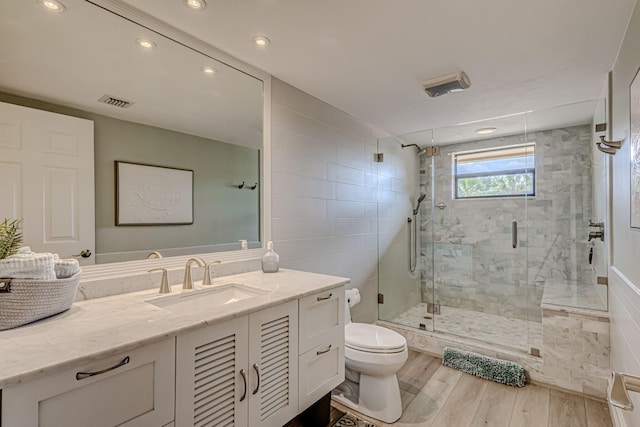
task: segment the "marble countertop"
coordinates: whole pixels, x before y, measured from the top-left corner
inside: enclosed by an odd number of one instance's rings
[[[237,283],[263,289],[266,293],[228,305],[214,307],[202,318],[177,315],[145,301],[165,296],[153,289],[75,302],[70,310],[55,316],[17,328],[0,332],[0,388],[23,382],[136,348],[225,320],[238,317],[308,295],[337,287],[348,283],[350,279],[298,271],[282,269],[278,273],[266,274],[256,271],[215,278],[212,287],[229,283]],[[180,289],[181,285],[174,285],[170,295],[194,291]],[[196,287],[202,289],[198,281]]]

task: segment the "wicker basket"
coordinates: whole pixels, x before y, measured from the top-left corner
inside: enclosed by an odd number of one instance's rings
[[[45,318],[69,309],[74,301],[80,278],[80,272],[68,278],[55,280],[12,279],[9,285],[9,292],[0,292],[0,330],[10,329]]]

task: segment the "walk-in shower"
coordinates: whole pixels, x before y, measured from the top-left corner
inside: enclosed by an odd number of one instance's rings
[[[538,356],[543,348],[542,306],[570,306],[593,310],[607,310],[606,288],[596,286],[592,253],[604,251],[595,240],[588,241],[589,220],[596,221],[592,188],[592,148],[598,135],[593,132],[593,124],[605,121],[595,113],[597,103],[593,101],[538,112],[517,114],[495,119],[381,139],[378,148],[388,164],[379,166],[378,212],[379,244],[379,320],[395,326],[478,341]],[[495,134],[481,135],[475,131],[486,127],[497,128]]]

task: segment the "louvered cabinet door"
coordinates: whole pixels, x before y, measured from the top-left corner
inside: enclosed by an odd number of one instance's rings
[[[249,314],[249,365],[250,379],[249,414],[250,426],[254,427],[281,426],[298,414],[298,301],[294,301],[255,313]]]
[[[176,361],[176,427],[204,427],[247,426],[248,400],[250,391],[246,382],[248,358],[248,317],[239,318],[213,325],[209,327],[178,336],[177,340]]]

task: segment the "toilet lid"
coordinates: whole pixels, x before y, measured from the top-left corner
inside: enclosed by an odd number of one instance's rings
[[[388,329],[375,325],[360,323],[350,323],[345,326],[345,345],[350,348],[359,349],[366,351],[380,352],[381,351],[395,351],[404,349],[406,346],[406,339],[401,335]]]

